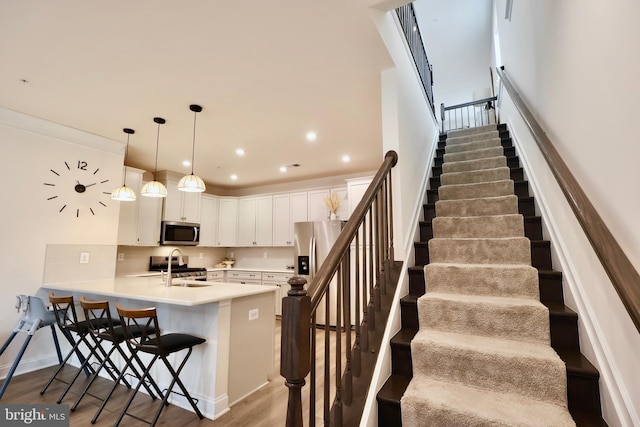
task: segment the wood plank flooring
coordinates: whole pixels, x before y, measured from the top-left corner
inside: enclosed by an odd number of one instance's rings
[[[284,380],[279,374],[280,344],[280,320],[276,321],[276,345],[273,377],[268,384],[261,389],[233,405],[228,412],[216,420],[203,419],[199,420],[195,414],[173,405],[166,406],[157,425],[176,427],[269,427],[285,425],[288,391],[284,384]],[[21,403],[39,404],[46,403],[54,403],[67,385],[55,380],[43,396],[38,393],[56,367],[56,366],[16,376],[13,378],[2,399],[2,404]],[[129,395],[130,391],[123,386],[118,386],[95,426],[113,426],[121,409]],[[70,414],[70,427],[91,426],[90,421],[102,401],[87,394],[83,399],[76,411]],[[130,411],[149,419],[157,409],[158,401],[152,401],[146,394],[138,393]],[[88,380],[82,374],[62,403],[72,405]],[[104,396],[113,382],[99,377],[90,390],[94,395]],[[322,425],[322,378],[317,379],[316,413],[317,425]],[[303,392],[304,414],[304,423],[308,424],[308,404],[309,388],[308,381]],[[122,426],[143,426],[148,425],[127,416],[122,422]],[[318,330],[317,341],[318,352],[324,348],[324,333]],[[68,366],[63,370],[65,378],[71,378],[77,371],[75,367]],[[331,332],[331,351],[335,353],[335,332]],[[317,355],[320,361],[324,356]],[[333,379],[336,373],[330,372]],[[318,376],[323,376],[320,370]]]

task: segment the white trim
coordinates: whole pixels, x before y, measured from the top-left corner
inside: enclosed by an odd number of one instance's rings
[[[24,374],[56,365],[59,363],[57,356],[54,351],[54,355],[42,358],[34,358],[28,359],[22,358],[13,376],[14,377]],[[11,362],[0,367],[0,378],[5,379],[13,363],[14,358]],[[25,334],[18,334],[16,338],[23,336]],[[22,346],[24,341],[16,340],[20,342],[20,346]],[[64,351],[62,347],[60,351]]]
[[[1,107],[0,106],[0,124],[7,126],[53,138],[59,140],[113,153],[124,154],[125,144],[111,139],[48,121]]]
[[[518,150],[518,154],[530,185],[542,218],[549,235],[549,240],[553,243],[552,248],[560,262],[563,279],[570,291],[575,302],[580,321],[583,325],[584,332],[596,356],[598,368],[602,380],[607,384],[607,388],[612,398],[612,402],[620,419],[630,420],[632,425],[640,426],[640,418],[627,391],[617,379],[623,377],[615,364],[612,352],[607,343],[598,338],[605,335],[596,318],[592,318],[593,308],[583,294],[582,288],[579,284],[579,274],[566,243],[557,227],[557,223],[550,209],[544,194],[538,187],[538,178],[530,166],[525,150],[521,146],[515,128],[509,118],[507,124],[512,140]]]

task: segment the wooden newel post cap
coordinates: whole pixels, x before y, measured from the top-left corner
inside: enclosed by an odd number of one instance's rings
[[[292,276],[288,281],[288,283],[291,287],[287,295],[292,296],[299,296],[306,295],[306,290],[304,290],[304,285],[307,284],[307,280],[301,276]]]

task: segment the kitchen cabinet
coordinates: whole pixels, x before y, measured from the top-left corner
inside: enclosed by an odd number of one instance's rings
[[[249,284],[253,284],[262,285],[261,272],[257,271],[248,271],[236,270],[226,271],[226,281],[229,283]]]
[[[298,192],[300,193],[281,194],[273,196],[273,246],[293,246],[293,223],[307,221],[307,192]]]
[[[134,246],[157,246],[159,242],[162,200],[140,196],[140,191],[144,183],[143,178],[144,170],[126,167],[126,183],[137,195],[136,201],[132,202],[120,202],[120,207],[117,242],[119,245]]]
[[[200,204],[200,246],[216,246],[218,242],[218,207],[219,199],[212,195],[206,194],[202,194]]]
[[[225,272],[223,271],[208,271],[207,274],[207,281],[214,282],[224,282],[225,280]]]
[[[276,315],[282,315],[282,298],[286,297],[289,290],[290,290],[290,286],[287,281],[293,276],[293,273],[272,273],[262,272],[261,276],[263,285],[273,285],[278,287],[280,289],[276,295],[276,304],[275,311]]]
[[[167,189],[167,196],[164,200],[163,215],[163,220],[168,221],[191,222],[196,223],[200,223],[200,211],[201,193],[193,192],[185,192],[178,190],[178,183],[182,176],[176,173],[169,171],[161,171],[156,174],[156,179],[164,184]]]
[[[223,246],[227,247],[236,246],[237,213],[237,199],[232,197],[227,198],[220,198],[218,208],[218,242],[217,246]]]
[[[364,194],[372,181],[372,177],[365,177],[367,178],[347,179],[348,205],[348,212],[349,216],[351,215],[361,200]]]
[[[271,246],[273,242],[273,196],[263,196],[261,197],[251,197],[238,199],[238,209],[237,246]]]
[[[330,196],[331,193],[336,193],[339,195],[340,205],[336,213],[338,219],[347,220],[349,216],[348,196],[347,187],[341,187],[337,188],[327,189],[308,191],[308,221],[325,220],[330,218],[330,213],[324,201],[324,198]]]

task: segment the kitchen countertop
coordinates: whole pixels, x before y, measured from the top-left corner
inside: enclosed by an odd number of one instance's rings
[[[133,299],[161,303],[186,306],[193,306],[217,302],[247,296],[276,291],[279,287],[267,285],[257,285],[209,282],[180,279],[173,279],[174,286],[167,288],[164,283],[158,276],[142,277],[123,276],[112,279],[108,279],[79,282],[49,283],[42,284],[42,288],[57,291],[76,292]],[[179,286],[180,284],[190,284],[194,287]]]

